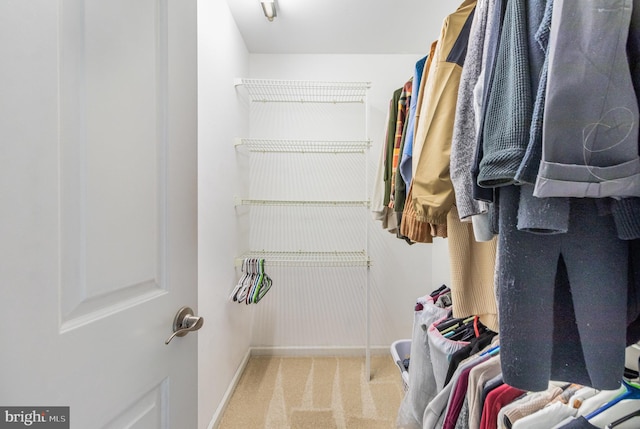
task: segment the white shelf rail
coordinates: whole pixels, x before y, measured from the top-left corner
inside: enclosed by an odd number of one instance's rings
[[[235,85],[244,87],[253,102],[290,102],[313,103],[365,103],[367,91],[371,86],[371,82],[324,81],[281,80],[267,79],[252,79],[240,78],[235,80]]]
[[[371,147],[371,140],[303,140],[281,139],[236,138],[235,143],[235,147],[242,146],[247,147],[250,152],[271,152],[294,153],[364,153]]]
[[[286,251],[249,251],[236,258],[235,263],[237,267],[241,266],[244,259],[251,258],[264,259],[267,266],[311,267],[369,267],[371,263],[370,258],[364,249],[359,251],[339,251],[319,252],[297,251],[288,252]]]
[[[368,208],[370,205],[370,201],[366,200],[345,200],[335,201],[317,200],[313,201],[309,200],[275,200],[253,199],[248,199],[237,197],[233,199],[236,206],[246,205],[261,206],[298,206],[321,207],[364,207]]]

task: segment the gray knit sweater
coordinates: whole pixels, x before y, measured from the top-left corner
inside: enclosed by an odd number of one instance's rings
[[[473,178],[471,172],[476,147],[477,131],[474,108],[474,89],[481,71],[484,40],[488,16],[489,0],[478,0],[473,20],[471,25],[466,57],[460,80],[451,147],[450,160],[450,175],[455,192],[456,204],[460,219],[487,212],[487,203],[476,200],[472,197]]]
[[[495,187],[513,184],[515,175],[524,156],[529,139],[529,133],[533,106],[531,90],[528,45],[527,11],[525,0],[510,0],[507,4],[492,86],[485,116],[485,124],[483,138],[483,156],[478,177],[478,185],[485,187]]]

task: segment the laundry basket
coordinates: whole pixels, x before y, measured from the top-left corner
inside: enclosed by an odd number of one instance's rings
[[[411,344],[411,339],[401,339],[403,340],[398,340],[393,343],[390,348],[393,360],[397,365],[401,373],[401,378],[403,387],[405,394],[408,390],[409,385],[408,383],[409,379],[409,375],[408,370],[404,368],[403,360],[410,358]]]

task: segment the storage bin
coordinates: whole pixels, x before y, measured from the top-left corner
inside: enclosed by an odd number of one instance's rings
[[[393,343],[390,348],[392,357],[394,361],[397,365],[401,373],[401,378],[403,387],[405,394],[408,390],[409,384],[408,385],[409,377],[409,373],[405,368],[403,364],[403,359],[410,359],[411,343],[411,339],[401,339],[403,340],[398,340]]]

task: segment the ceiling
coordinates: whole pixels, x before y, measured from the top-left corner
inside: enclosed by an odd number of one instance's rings
[[[230,9],[250,53],[287,54],[426,54],[432,41],[438,37],[444,17],[454,11],[458,5],[454,2],[426,0],[277,0],[277,17],[270,23],[264,15],[259,0],[227,0]]]

